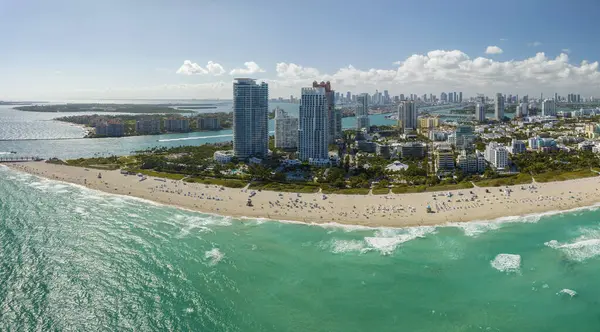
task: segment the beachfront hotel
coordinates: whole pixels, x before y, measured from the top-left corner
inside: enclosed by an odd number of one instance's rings
[[[327,105],[326,90],[322,87],[308,87],[301,90],[301,97],[299,110],[298,147],[299,159],[303,161],[316,162],[329,160],[328,152],[329,132],[329,119],[327,111]]]
[[[246,78],[236,78],[233,84],[233,139],[234,155],[239,159],[247,159],[251,157],[266,157],[268,153],[268,84],[264,83],[257,84],[254,79]]]

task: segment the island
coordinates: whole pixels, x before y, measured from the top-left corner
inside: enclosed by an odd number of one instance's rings
[[[55,118],[54,120],[71,123],[84,126],[89,131],[85,138],[114,137],[129,136],[150,135],[168,133],[177,133],[201,131],[210,131],[228,129],[232,127],[233,113],[214,112],[216,113],[196,113],[184,115],[178,113],[170,114],[131,114],[109,115],[105,114],[77,115]]]

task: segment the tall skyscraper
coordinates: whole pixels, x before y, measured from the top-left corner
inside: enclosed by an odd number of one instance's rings
[[[542,115],[545,116],[556,116],[556,111],[555,104],[554,100],[548,99],[547,99],[542,102]]]
[[[299,124],[298,133],[299,141],[298,147],[299,159],[304,161],[328,159],[329,127],[329,121],[327,109],[327,102],[326,91],[324,87],[313,87],[309,88],[302,88],[301,93],[301,98],[299,110]]]
[[[447,100],[447,94],[444,92],[443,91],[440,95],[440,99],[442,102],[446,102]]]
[[[364,93],[357,97],[357,103],[358,103],[356,111],[356,129],[359,130],[366,128],[368,132],[370,128],[368,113],[369,106],[368,99],[368,94]]]
[[[454,94],[451,92],[449,92],[448,95],[448,102],[453,103],[454,101]]]
[[[517,108],[516,111],[516,116],[519,117],[523,117],[528,115],[528,104],[526,103],[520,103]]]
[[[460,103],[462,103],[463,95],[462,97],[462,92],[459,92],[458,101]]]
[[[478,122],[482,123],[486,121],[485,110],[485,104],[481,103],[477,103],[476,108],[476,117]]]
[[[339,134],[337,131],[337,125],[336,120],[337,118],[335,112],[336,112],[334,98],[335,91],[332,90],[330,82],[325,82],[317,83],[315,80],[313,83],[313,87],[321,87],[325,89],[327,104],[326,106],[327,108],[329,127],[329,144],[333,143],[335,140],[341,136],[341,131]]]
[[[346,95],[347,102],[350,102],[352,99],[352,95],[350,91],[348,91]]]
[[[242,159],[246,159],[254,156],[263,158],[268,155],[268,84],[265,83],[257,84],[254,79],[246,78],[236,78],[233,84],[233,130],[234,152],[235,157]]]
[[[275,111],[275,147],[285,149],[294,149],[298,147],[298,118],[290,116],[286,111],[278,107]]]
[[[504,98],[502,94],[497,92],[495,102],[494,100],[495,106],[495,119],[499,121],[503,120],[504,116]]]
[[[417,119],[418,115],[416,105],[414,101],[404,101],[399,105],[398,110],[398,118],[401,122],[401,125],[405,134],[406,133],[416,130],[418,124]]]

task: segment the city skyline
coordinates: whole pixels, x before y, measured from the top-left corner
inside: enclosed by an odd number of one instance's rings
[[[196,3],[191,1],[172,2],[156,1],[142,9],[137,3],[112,0],[95,3],[58,0],[50,4],[40,0],[26,2],[10,1],[0,2],[0,37],[7,51],[0,54],[0,100],[39,99],[121,99],[165,98],[230,99],[233,78],[250,76],[269,84],[272,97],[285,97],[316,81],[329,81],[341,92],[389,91],[391,95],[408,92],[420,95],[437,91],[462,91],[465,99],[480,92],[490,96],[496,92],[537,95],[565,94],[575,91],[586,97],[599,95],[600,75],[598,64],[598,49],[588,31],[594,31],[595,16],[600,4],[592,1],[580,1],[579,6],[587,9],[569,17],[561,14],[572,9],[572,4],[550,1],[485,3],[486,12],[493,13],[518,7],[521,12],[533,12],[528,20],[510,20],[511,24],[489,25],[487,16],[479,15],[468,0],[460,0],[448,8],[442,0],[400,3],[380,0],[371,5],[378,10],[379,25],[361,23],[362,11],[344,10],[360,4],[356,1],[313,2],[324,10],[314,12],[311,0],[303,6],[292,3],[267,1],[252,6],[241,1]],[[280,19],[276,28],[266,23],[277,13],[293,17],[307,16],[333,37],[322,40],[313,39],[299,47],[297,41],[304,38],[304,29]],[[398,21],[391,13],[410,10],[410,17]],[[241,33],[249,26],[255,39]],[[320,56],[323,49],[336,50],[326,56]],[[328,14],[344,12],[331,20]],[[428,10],[444,6],[443,12]],[[535,24],[542,22],[553,21],[552,25]]]

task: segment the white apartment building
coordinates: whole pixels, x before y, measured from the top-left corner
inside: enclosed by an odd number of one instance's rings
[[[460,154],[457,159],[457,166],[466,174],[471,174],[482,173],[485,171],[486,163],[484,156],[481,152],[469,153],[465,150],[462,150]]]
[[[486,147],[485,153],[484,155],[485,159],[497,169],[503,169],[507,168],[508,164],[508,151],[504,145],[496,142],[490,142]]]
[[[311,161],[311,163],[319,163],[319,161],[329,161],[328,152],[329,132],[328,134],[329,122],[326,104],[326,90],[322,87],[311,87],[309,88],[302,88],[299,111],[298,140],[298,147],[299,159],[303,161]]]
[[[233,84],[233,131],[234,153],[237,158],[242,159],[247,159],[254,156],[263,157],[268,156],[268,84],[265,83],[257,84],[254,79],[246,78],[236,78]]]
[[[542,102],[542,115],[545,116],[556,116],[556,109],[554,100],[548,99],[547,99]]]
[[[285,110],[278,108],[275,111],[275,147],[283,149],[296,149],[298,146],[298,118],[290,116]]]

